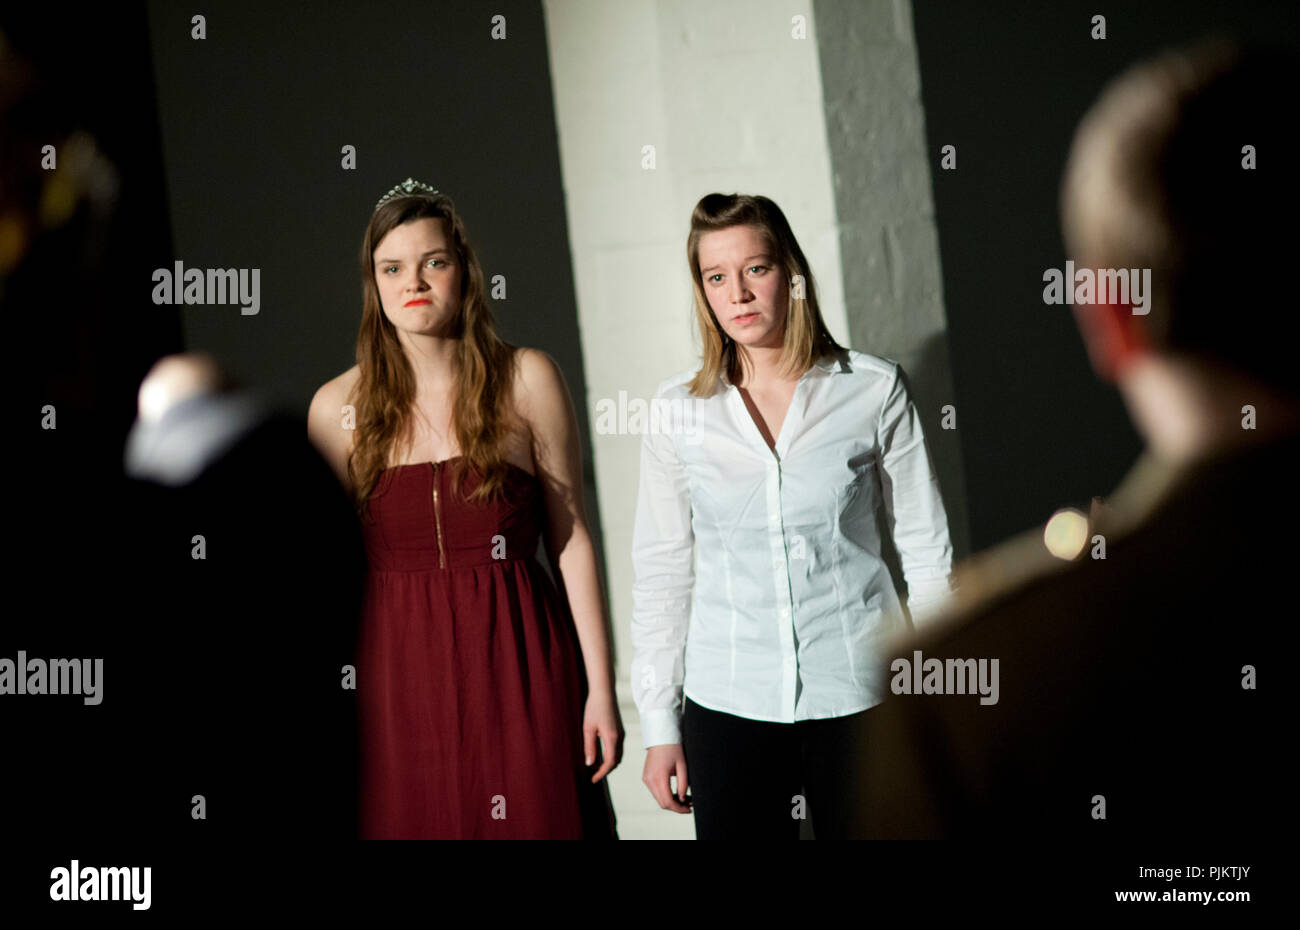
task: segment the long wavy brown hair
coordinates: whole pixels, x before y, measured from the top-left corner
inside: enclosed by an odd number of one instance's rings
[[[693,396],[709,396],[716,390],[719,377],[724,371],[730,383],[739,384],[743,373],[738,347],[718,323],[704,291],[699,260],[699,244],[704,233],[747,224],[758,229],[789,284],[801,276],[804,283],[801,293],[791,285],[779,371],[788,378],[801,374],[821,357],[845,351],[830,334],[821,316],[813,273],[785,217],[775,202],[764,196],[714,193],[702,198],[693,210],[687,244],[687,255],[693,281],[695,313],[702,344],[702,366],[688,386]]]
[[[451,198],[444,194],[420,194],[392,199],[375,210],[364,233],[361,251],[363,311],[356,352],[359,375],[348,400],[356,410],[354,444],[347,463],[359,515],[364,519],[369,498],[376,490],[394,450],[408,448],[413,440],[415,377],[393,325],[384,314],[375,280],[374,251],[385,236],[400,224],[426,218],[444,219],[461,269],[460,307],[453,321],[451,335],[457,339],[453,376],[452,425],[461,453],[451,464],[454,493],[466,473],[477,472],[482,478],[467,499],[482,502],[503,496],[509,469],[505,454],[505,441],[518,425],[511,400],[516,348],[498,337],[487,297],[482,269]]]

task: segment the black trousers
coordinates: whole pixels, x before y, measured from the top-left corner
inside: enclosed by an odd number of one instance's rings
[[[870,710],[842,717],[784,723],[757,721],[705,708],[685,697],[682,725],[683,752],[686,760],[688,788],[692,797],[697,839],[799,839],[801,817],[810,818],[815,839],[865,838],[862,784],[866,716]]]

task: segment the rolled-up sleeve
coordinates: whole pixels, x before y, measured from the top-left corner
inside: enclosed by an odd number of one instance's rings
[[[878,428],[878,441],[881,452],[881,482],[888,526],[898,553],[908,589],[908,605],[914,624],[923,623],[944,608],[950,598],[952,570],[952,549],[946,513],[933,463],[924,436],[920,416],[911,400],[901,366],[896,366],[893,382],[881,411]]]
[[[651,430],[645,434],[641,448],[639,485],[632,551],[634,574],[631,638],[632,645],[631,690],[639,712],[644,747],[681,742],[680,728],[685,649],[694,580],[693,543],[689,486],[671,434]]]

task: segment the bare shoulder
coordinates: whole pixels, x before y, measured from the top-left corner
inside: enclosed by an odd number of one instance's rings
[[[531,420],[537,415],[545,416],[547,410],[558,405],[563,405],[567,389],[560,369],[554,358],[544,351],[535,348],[521,347],[516,351],[515,382],[516,407],[525,418]]]
[[[562,380],[559,367],[554,358],[543,350],[527,347],[518,347],[516,354],[516,380],[526,388],[538,388]]]
[[[323,385],[321,390],[331,390],[337,392],[337,395],[345,400],[356,384],[359,379],[360,373],[359,365],[353,365],[352,367],[338,375]]]
[[[324,383],[316,392],[311,402],[308,416],[311,420],[313,413],[341,417],[343,406],[349,402],[349,397],[359,377],[359,366],[355,366]]]
[[[346,473],[346,460],[352,446],[353,431],[344,427],[345,406],[352,401],[351,395],[359,376],[359,366],[355,366],[328,381],[317,390],[311,402],[307,416],[309,437],[343,481]]]
[[[519,347],[515,368],[514,405],[530,437],[534,461],[541,472],[570,475],[569,481],[578,481],[570,476],[573,470],[580,467],[575,409],[559,365],[548,353],[537,349]]]

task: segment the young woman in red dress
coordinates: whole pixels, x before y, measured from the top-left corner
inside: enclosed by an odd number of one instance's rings
[[[605,775],[620,761],[624,733],[614,694],[609,639],[594,550],[584,516],[580,447],[572,402],[557,364],[542,351],[508,345],[494,331],[482,272],[451,199],[409,178],[377,203],[362,241],[363,307],[356,366],[321,387],[311,405],[308,430],[358,504],[370,562],[356,674],[361,728],[361,836],[372,838],[617,838]],[[539,537],[545,543],[558,586],[535,558]]]

